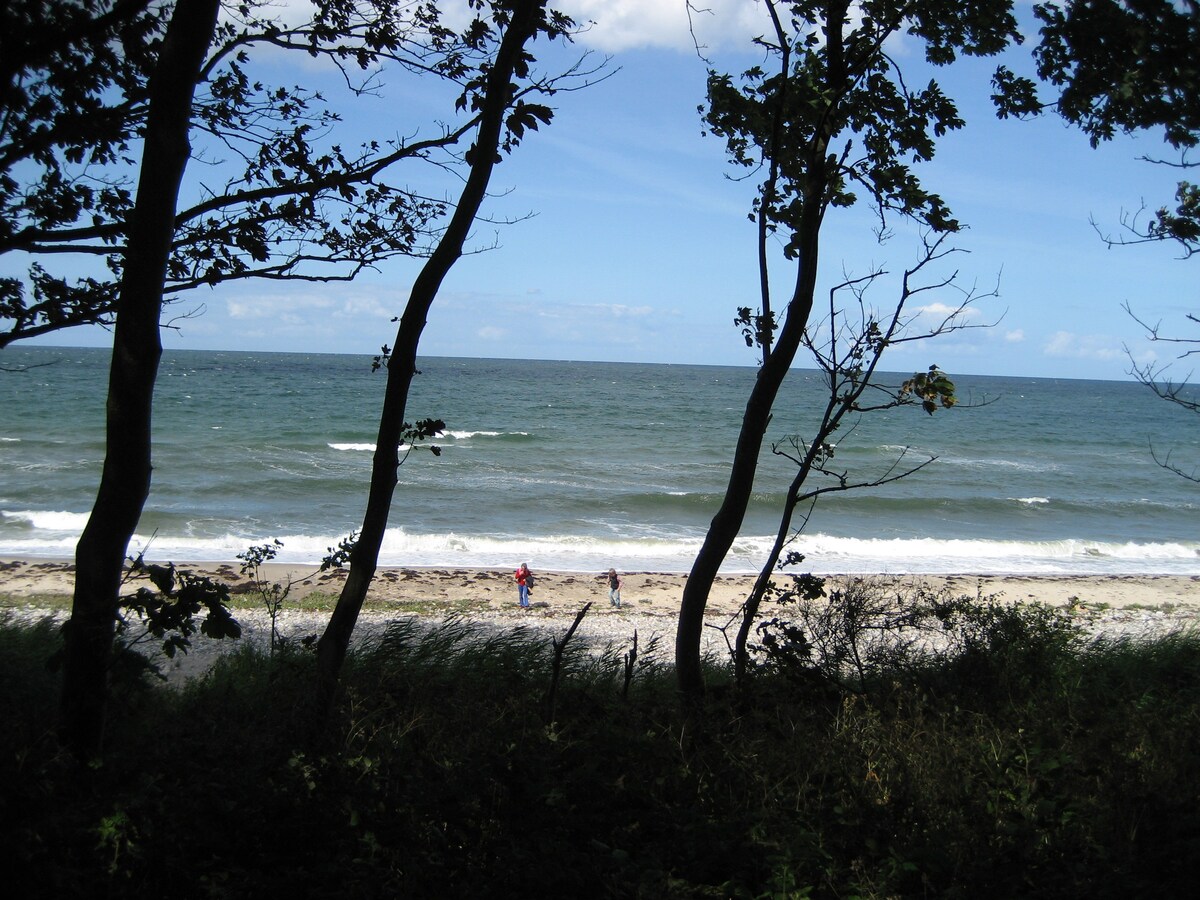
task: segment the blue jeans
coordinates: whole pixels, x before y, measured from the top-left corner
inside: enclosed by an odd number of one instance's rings
[[[520,607],[529,607],[529,590],[527,585],[522,583],[518,583],[518,587]]]
[[[612,588],[609,593],[611,605],[619,608],[621,605],[620,588]]]

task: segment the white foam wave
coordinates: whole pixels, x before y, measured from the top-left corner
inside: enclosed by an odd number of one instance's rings
[[[1006,469],[1022,472],[1037,473],[1052,472],[1060,470],[1061,466],[1055,463],[1041,460],[1036,461],[995,458],[957,457],[948,456],[939,456],[939,465],[944,465],[973,470]]]
[[[523,436],[528,433],[522,432],[476,431],[457,430],[440,433],[435,439],[452,439],[456,441],[464,441],[479,437],[496,437],[511,434]],[[360,442],[330,442],[326,445],[333,450],[345,452],[369,452],[373,453],[376,449],[376,443]]]
[[[41,531],[81,533],[89,517],[89,513],[80,513],[64,511],[30,510],[0,510],[0,517],[10,522],[20,523]]]
[[[948,574],[1161,574],[1200,575],[1200,542],[1127,543],[1067,540],[1041,542],[932,539],[861,539],[815,534],[804,536],[789,547],[807,556],[800,570],[819,573]],[[702,541],[698,535],[629,534],[520,536],[452,533],[420,534],[393,527],[387,531],[380,555],[380,565],[506,569],[524,560],[539,568],[578,572],[605,571],[611,566],[631,571],[688,572]],[[284,543],[277,560],[303,567],[317,564],[345,535],[261,534],[231,530],[221,535],[136,535],[129,553],[145,551],[153,558],[178,562],[230,562],[248,547],[277,538]],[[32,532],[0,534],[0,556],[70,557],[87,516],[76,512],[3,512],[4,518],[33,524]],[[742,536],[735,542],[720,571],[727,574],[756,572],[766,556],[773,538],[766,536]]]
[[[1026,497],[1024,498],[1008,498],[1015,501],[1015,502],[1027,505],[1033,505],[1050,504],[1050,499],[1043,497]]]
[[[481,437],[499,437],[508,435],[517,436],[528,436],[528,432],[505,432],[489,430],[450,430],[438,434],[434,439],[452,439],[458,441],[463,441]],[[331,442],[326,445],[332,449],[341,451],[372,452],[376,449],[376,444],[363,442]]]
[[[814,535],[801,538],[795,547],[824,572],[884,572],[934,574],[972,573],[989,574],[1200,574],[1200,542],[1120,543],[1068,539],[1044,542],[920,539],[857,539]]]

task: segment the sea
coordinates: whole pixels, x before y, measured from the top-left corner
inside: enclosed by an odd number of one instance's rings
[[[1200,420],[1135,382],[949,375],[956,383],[959,406],[930,415],[915,406],[861,414],[837,432],[833,465],[849,484],[877,482],[930,460],[912,475],[875,487],[827,493],[798,517],[804,526],[788,546],[805,557],[796,570],[819,573],[1200,574],[1200,485],[1163,469],[1154,455],[1187,470],[1200,464]],[[746,398],[757,372],[754,367],[449,358],[422,358],[405,418],[444,420],[436,454],[419,444],[401,465],[380,563],[391,566],[511,569],[526,561],[534,570],[687,572],[724,492]],[[129,553],[177,563],[233,561],[249,547],[279,541],[277,560],[312,565],[359,527],[366,500],[385,373],[372,371],[370,356],[244,352],[166,351],[156,389],[152,489]],[[70,559],[94,500],[103,461],[108,350],[14,346],[0,352],[0,557]],[[827,394],[820,372],[798,369],[790,375],[776,404],[745,524],[722,568],[726,574],[758,572],[775,537],[798,443],[812,432]],[[814,476],[810,488],[835,484],[834,476]]]

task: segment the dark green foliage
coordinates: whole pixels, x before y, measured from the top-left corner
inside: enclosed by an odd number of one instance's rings
[[[1053,96],[1043,101],[1036,83],[1003,67],[996,73],[994,99],[1001,116],[1037,114],[1052,106],[1065,121],[1085,132],[1094,147],[1119,135],[1161,130],[1165,143],[1182,153],[1176,166],[1187,170],[1197,165],[1186,153],[1200,143],[1200,5],[1193,0],[1073,0],[1069,2],[1035,4],[1034,11],[1040,22],[1040,39],[1034,52],[1037,74]],[[1185,180],[1178,184],[1175,207],[1161,206],[1145,221],[1126,221],[1133,241],[1176,240],[1188,256],[1200,251],[1200,188]]]
[[[229,609],[230,593],[229,585],[206,576],[178,569],[172,564],[165,565],[147,564],[140,555],[130,561],[130,572],[148,576],[154,587],[140,587],[130,596],[122,597],[117,617],[117,632],[119,637],[129,634],[131,617],[144,630],[137,640],[151,638],[162,641],[162,651],[167,658],[173,658],[177,651],[188,652],[191,637],[198,627],[202,635],[218,639],[239,637],[242,631]]]
[[[1083,130],[1095,146],[1119,133],[1162,128],[1166,140],[1174,147],[1194,147],[1200,140],[1200,56],[1200,10],[1194,2],[1179,3],[1172,0],[1077,0],[1067,4],[1037,4],[1034,11],[1041,22],[1041,39],[1035,53],[1039,75],[1058,90],[1057,108],[1060,115]]]
[[[957,403],[954,382],[935,365],[931,365],[927,373],[915,373],[913,377],[903,382],[900,388],[900,394],[902,398],[920,402],[923,410],[932,416],[938,408],[950,409]]]
[[[960,227],[941,197],[922,188],[913,165],[933,158],[937,138],[964,126],[955,104],[933,80],[922,86],[906,83],[895,58],[881,48],[899,32],[920,38],[927,61],[946,66],[960,55],[992,56],[1020,39],[1008,0],[981,0],[971,3],[927,2],[915,5],[886,0],[856,3],[851,17],[848,3],[804,2],[776,3],[778,14],[791,28],[780,26],[776,37],[758,42],[788,67],[788,77],[757,65],[736,78],[712,70],[708,79],[708,105],[700,109],[712,133],[725,139],[730,161],[745,169],[771,165],[771,179],[756,202],[753,218],[763,213],[769,231],[782,230],[789,259],[798,256],[798,227],[807,205],[847,207],[857,203],[862,190],[881,215],[896,213],[913,219],[938,232],[954,232]]]
[[[58,753],[52,740],[54,679],[40,663],[56,644],[47,624],[0,627],[0,664],[7,727],[0,739],[0,837],[10,861],[7,883],[21,896],[335,897],[490,898],[533,897],[1179,897],[1189,892],[1200,839],[1200,639],[1188,633],[1153,641],[1086,641],[1068,613],[923,595],[932,622],[944,619],[951,639],[943,650],[882,654],[852,691],[823,678],[805,682],[768,667],[753,670],[742,691],[714,686],[727,675],[712,670],[708,705],[681,719],[670,674],[647,649],[625,700],[620,647],[593,653],[574,640],[565,651],[555,724],[547,726],[542,712],[554,654],[549,639],[526,630],[502,632],[454,619],[432,628],[415,620],[395,623],[377,643],[349,657],[344,694],[332,732],[315,742],[305,738],[313,658],[288,646],[273,658],[245,649],[181,692],[156,689],[114,705],[106,762],[86,771]]]
[[[459,34],[441,22],[441,5],[387,0],[318,0],[302,15],[282,15],[272,3],[246,0],[222,16],[197,81],[188,136],[195,157],[209,161],[203,187],[189,183],[180,202],[164,288],[167,297],[237,279],[345,281],[393,256],[429,254],[451,209],[446,201],[415,194],[395,172],[398,164],[455,167],[463,152],[456,145],[475,130],[480,90],[499,39],[489,4],[472,4],[472,19]],[[113,323],[119,282],[125,269],[137,171],[148,111],[148,84],[175,4],[132,0],[9,0],[0,9],[0,259],[21,254],[24,275],[0,277],[0,345],[81,324]],[[394,107],[395,122],[385,136],[350,137],[340,126],[347,104],[307,87],[262,81],[264,58],[287,49],[299,60],[339,67],[350,93],[361,98],[379,93],[378,69],[388,68],[390,78],[423,78],[412,90],[430,90],[433,83],[461,91],[460,106],[470,113],[453,121],[415,122],[409,108]],[[517,92],[504,124],[502,148],[510,151],[530,129],[551,121],[552,109],[525,98],[558,80],[533,78],[539,85]],[[570,19],[549,12],[541,32],[560,37],[574,28]],[[54,262],[66,255],[95,262],[83,277]],[[507,4],[496,4],[495,19],[508,18]],[[528,77],[531,59],[524,60],[520,78]]]

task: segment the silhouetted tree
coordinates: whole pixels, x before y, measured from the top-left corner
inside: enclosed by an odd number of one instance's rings
[[[901,275],[896,302],[888,314],[867,303],[866,292],[887,274],[879,268],[862,277],[849,280],[831,289],[824,318],[817,327],[806,329],[802,343],[822,374],[827,395],[817,420],[805,435],[795,434],[772,446],[772,452],[793,461],[797,470],[786,492],[776,537],[751,591],[738,613],[721,629],[739,623],[731,649],[736,678],[740,681],[748,664],[748,641],[763,601],[771,593],[787,598],[815,583],[809,575],[793,575],[792,589],[778,588],[775,574],[803,562],[803,554],[783,551],[800,536],[820,497],[832,493],[875,488],[913,475],[935,460],[935,456],[913,461],[905,448],[891,462],[868,473],[852,473],[839,463],[840,455],[834,448],[846,445],[864,414],[915,405],[929,415],[958,405],[954,382],[935,365],[897,383],[878,374],[887,349],[975,326],[965,318],[970,304],[996,293],[962,290],[957,304],[942,307],[931,317],[910,305],[927,293],[956,289],[957,271],[941,277],[931,276],[925,271],[945,262],[954,250],[946,247],[947,232],[929,237],[918,261]]]
[[[107,411],[105,461],[96,502],[76,549],[76,578],[71,618],[67,626],[63,681],[61,739],[83,761],[99,754],[106,709],[108,664],[112,649],[123,560],[151,483],[151,410],[153,389],[161,351],[159,315],[180,183],[189,157],[188,135],[193,93],[216,23],[220,0],[178,0],[162,44],[160,60],[150,80],[144,156],[153,163],[142,166],[136,202],[128,227],[129,258],[124,268],[114,338]]]
[[[479,127],[466,159],[471,168],[447,228],[414,283],[391,349],[387,353],[387,384],[380,418],[368,500],[360,534],[349,557],[350,571],[330,620],[318,644],[319,684],[319,716],[325,717],[332,703],[348,644],[377,565],[397,478],[399,447],[407,434],[416,439],[430,435],[441,423],[425,421],[414,429],[404,421],[409,390],[415,373],[418,344],[430,308],[446,275],[461,255],[470,230],[486,194],[494,166],[520,141],[526,132],[550,121],[553,112],[546,106],[526,102],[527,95],[552,88],[532,75],[529,44],[540,35],[553,39],[568,36],[573,21],[546,8],[546,0],[513,0],[491,5],[492,22],[479,21],[481,39],[498,40],[494,60],[469,83],[458,103],[478,113]]]
[[[27,181],[5,178],[5,216],[27,216],[0,250],[32,247],[39,252],[86,248],[107,257],[116,305],[92,282],[45,281],[56,303],[28,317],[25,306],[11,319],[28,335],[47,322],[113,321],[114,346],[109,388],[106,457],[98,496],[78,546],[76,584],[66,644],[62,735],[80,759],[99,754],[105,713],[106,667],[111,650],[125,553],[149,491],[151,467],[151,404],[161,350],[159,334],[162,306],[169,292],[241,277],[344,279],[390,254],[424,253],[447,206],[389,186],[381,176],[399,160],[454,164],[453,146],[480,124],[483,109],[469,105],[493,64],[494,43],[478,18],[459,33],[442,26],[435,4],[377,0],[320,0],[310,21],[294,29],[253,17],[253,7],[240,5],[218,20],[216,1],[178,0],[160,41],[155,19],[130,36],[93,28],[68,29],[69,40],[111,41],[146,39],[153,49],[142,67],[124,71],[88,103],[112,104],[117,124],[110,144],[124,154],[141,140],[140,177],[135,198],[121,186],[75,225],[83,207],[68,205],[70,191],[59,199],[67,211],[57,218],[37,204],[38,184],[88,185],[91,174],[64,175],[62,163],[86,166],[86,133],[71,136],[71,149],[30,157]],[[350,70],[390,64],[421,77],[436,77],[461,85],[464,113],[456,127],[435,125],[429,139],[369,142],[351,158],[335,143],[319,151],[312,141],[339,117],[314,104],[320,97],[298,88],[274,90],[248,77],[249,49],[260,43],[322,57]],[[206,134],[232,150],[241,163],[223,186],[180,213],[178,200],[192,135]],[[89,92],[86,69],[79,87],[52,68],[62,49],[50,42],[45,53],[17,73],[51,99],[21,108],[29,123]],[[535,126],[541,107],[514,106],[510,133]],[[131,165],[106,145],[99,152],[104,163]],[[336,274],[312,274],[313,267],[331,266]],[[102,18],[109,7],[97,3],[89,9]],[[40,125],[24,132],[34,144]]]
[[[778,311],[764,303],[756,315],[743,307],[738,319],[763,349],[762,364],[747,402],[724,499],[709,528],[684,587],[676,641],[676,665],[681,691],[694,697],[703,691],[700,657],[703,617],[712,583],[743,522],[775,397],[800,347],[813,309],[820,258],[820,234],[827,211],[856,203],[860,189],[883,219],[894,214],[916,221],[936,234],[960,228],[941,197],[922,188],[911,164],[932,157],[937,137],[964,124],[955,105],[932,80],[919,90],[909,85],[887,45],[902,36],[922,41],[928,63],[949,65],[960,55],[995,55],[1019,37],[1009,0],[912,3],[893,0],[777,2],[765,0],[773,31],[758,41],[773,68],[757,66],[744,73],[739,84],[729,75],[710,72],[704,119],[712,133],[725,138],[732,163],[745,169],[766,171],[755,204],[760,265],[766,240],[778,240],[795,272],[789,298]]]

